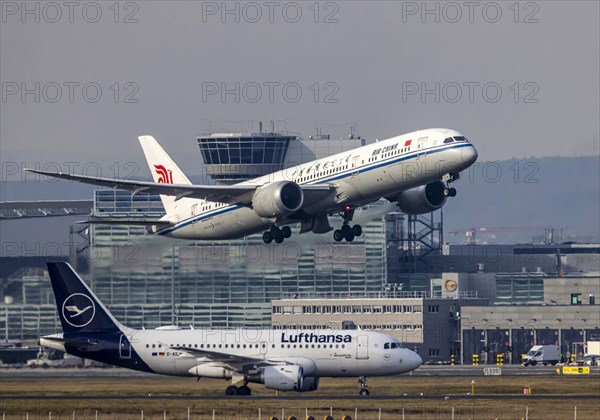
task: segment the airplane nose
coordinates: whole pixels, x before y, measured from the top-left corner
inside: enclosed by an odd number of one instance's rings
[[[463,148],[462,153],[461,153],[463,161],[466,166],[467,167],[472,165],[476,161],[478,157],[478,153],[474,146],[470,145],[472,146]]]
[[[411,351],[410,358],[409,356],[409,361],[410,369],[413,370],[419,367],[422,363],[422,359],[418,353]]]

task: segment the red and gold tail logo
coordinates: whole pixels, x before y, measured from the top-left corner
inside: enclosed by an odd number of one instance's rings
[[[169,184],[173,184],[173,177],[172,172],[171,170],[167,170],[163,165],[154,165],[156,173],[157,173],[159,177],[157,182],[160,183]]]

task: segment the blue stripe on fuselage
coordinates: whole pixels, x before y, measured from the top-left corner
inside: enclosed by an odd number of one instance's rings
[[[366,172],[413,158],[420,154],[425,155],[453,149],[459,149],[464,147],[473,146],[469,143],[463,143],[449,146],[442,145],[427,149],[420,150],[403,155],[388,158],[385,160],[344,171],[341,173],[313,180],[298,185],[308,185],[339,180],[354,175]],[[199,221],[235,210],[244,206],[234,205],[226,208],[213,210],[209,212],[197,216],[193,216],[179,223],[175,226],[163,229],[156,232],[156,234],[165,235]]]

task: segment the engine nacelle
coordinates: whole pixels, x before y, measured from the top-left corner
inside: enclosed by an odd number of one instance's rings
[[[303,368],[298,365],[280,365],[276,366],[267,366],[263,368],[257,373],[248,376],[247,379],[251,382],[264,384],[268,388],[283,391],[301,391],[303,387]]]
[[[431,212],[440,208],[446,203],[446,197],[444,193],[445,187],[443,182],[438,181],[425,185],[424,185],[407,190],[400,193],[397,200],[398,206],[404,213],[413,215]]]
[[[279,181],[261,187],[257,189],[252,198],[252,206],[254,210],[259,216],[267,218],[280,217],[289,215],[297,211],[302,207],[304,197],[302,189],[297,183],[289,181]]]
[[[303,380],[303,385],[301,389],[299,390],[302,392],[312,391],[316,391],[319,387],[320,379],[319,377],[305,377]]]

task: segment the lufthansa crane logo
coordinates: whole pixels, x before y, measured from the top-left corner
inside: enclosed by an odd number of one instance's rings
[[[173,177],[172,170],[170,170],[166,169],[163,165],[154,165],[156,173],[158,174],[158,178],[157,182],[159,183],[168,184],[173,184]]]
[[[448,279],[444,281],[444,286],[447,292],[452,292],[456,291],[458,285],[456,281],[452,279]]]
[[[95,313],[95,304],[89,296],[81,293],[73,293],[63,302],[62,311],[63,319],[70,325],[74,327],[79,328],[86,326],[93,320]]]

